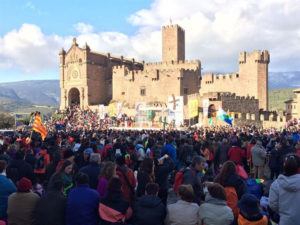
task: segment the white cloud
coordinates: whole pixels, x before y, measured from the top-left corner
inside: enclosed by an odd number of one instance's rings
[[[83,23],[78,23],[74,25],[74,27],[78,32],[82,34],[89,33],[93,32],[93,28],[94,29],[92,25],[87,24]]]
[[[116,31],[106,32],[95,32],[93,26],[82,22],[74,25],[78,33],[77,41],[82,45],[87,42],[93,51],[109,52],[113,55],[123,55],[127,57],[134,57],[139,61],[161,61],[161,26],[169,23],[170,18],[184,28],[186,32],[186,59],[201,59],[204,71],[216,71],[229,72],[238,70],[238,51],[247,51],[269,49],[271,57],[270,71],[291,71],[300,70],[298,66],[300,59],[300,0],[294,0],[204,0],[200,1],[194,0],[155,0],[151,5],[150,9],[141,9],[128,17],[128,22],[137,27],[137,32],[132,35],[127,35]],[[0,38],[0,68],[20,68],[26,72],[38,72],[49,68],[58,69],[58,52],[62,46],[67,50],[73,41],[71,36],[46,35],[35,25],[24,24],[19,30],[13,30]]]

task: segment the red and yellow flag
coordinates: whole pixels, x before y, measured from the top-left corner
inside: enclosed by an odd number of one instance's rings
[[[44,138],[45,139],[47,135],[47,131],[46,127],[42,124],[42,121],[40,115],[37,113],[36,113],[34,122],[33,126],[33,130],[41,134],[42,139],[44,142]]]

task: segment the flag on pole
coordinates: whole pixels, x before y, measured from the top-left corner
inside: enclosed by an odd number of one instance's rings
[[[44,138],[45,139],[47,135],[47,131],[46,127],[42,124],[42,121],[39,113],[36,113],[34,122],[33,126],[33,130],[41,134],[42,139],[44,142]]]
[[[227,123],[231,126],[232,126],[232,122],[233,118],[231,117],[220,107],[217,113],[218,117],[218,118]]]
[[[213,119],[211,118],[209,118],[209,125],[213,125]]]

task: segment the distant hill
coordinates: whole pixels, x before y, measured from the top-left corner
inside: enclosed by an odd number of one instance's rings
[[[288,100],[296,97],[296,95],[292,92],[297,88],[283,88],[279,89],[273,89],[269,90],[269,110],[277,110],[281,111],[285,110],[285,104],[284,102]]]
[[[5,83],[0,83],[0,97],[8,98],[14,100],[35,104],[44,105],[49,105],[53,106],[55,105],[59,105],[60,97],[60,91],[59,80],[36,80],[32,81],[25,81]]]

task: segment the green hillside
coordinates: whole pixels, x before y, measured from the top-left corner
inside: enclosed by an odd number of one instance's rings
[[[284,102],[288,100],[296,97],[294,93],[292,92],[297,88],[283,88],[279,89],[273,89],[269,90],[269,110],[278,110],[280,111],[285,110],[285,104]]]

